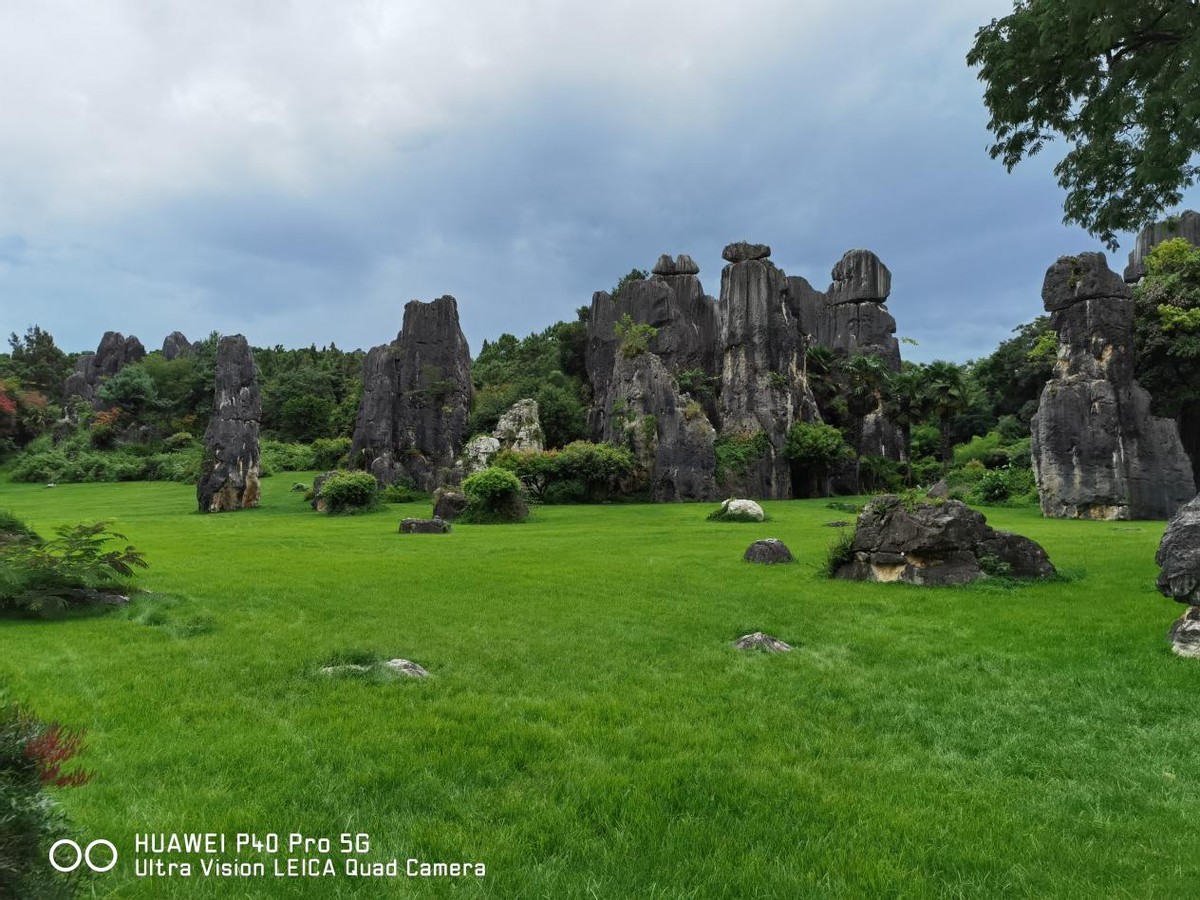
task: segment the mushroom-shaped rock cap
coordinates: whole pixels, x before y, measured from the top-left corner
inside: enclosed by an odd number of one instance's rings
[[[832,303],[864,302],[871,301],[882,303],[888,299],[891,286],[891,273],[874,252],[863,249],[851,249],[834,266],[831,273],[833,282],[828,292]]]
[[[770,246],[763,244],[754,244],[743,241],[729,244],[723,249],[722,256],[727,262],[735,263],[769,258],[771,252]]]
[[[669,254],[663,254],[659,258],[652,270],[652,274],[662,276],[687,275],[695,275],[699,273],[699,267],[689,254],[681,254],[673,259]]]
[[[1042,290],[1042,297],[1045,309],[1050,312],[1061,310],[1080,302],[1101,298],[1127,299],[1131,297],[1131,292],[1124,280],[1109,268],[1104,253],[1086,252],[1077,255],[1061,257],[1047,270]]]

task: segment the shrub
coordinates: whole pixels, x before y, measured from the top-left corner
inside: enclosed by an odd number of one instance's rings
[[[764,458],[770,446],[769,439],[765,431],[753,432],[733,432],[721,435],[716,440],[714,446],[716,457],[716,476],[719,481],[726,473],[737,475],[746,474],[752,466]]]
[[[855,528],[843,528],[838,531],[837,536],[827,549],[823,568],[827,577],[834,578],[840,567],[854,560],[853,545],[855,534]]]
[[[323,482],[321,488],[321,497],[325,504],[325,511],[331,514],[350,514],[370,511],[379,504],[379,491],[378,484],[374,476],[367,472],[359,471],[337,471]]]
[[[63,771],[65,767],[82,749],[83,733],[65,728],[57,723],[44,723],[0,692],[0,897],[68,898],[75,895],[79,877],[60,874],[47,864],[49,849],[56,840],[72,837],[72,831],[60,807],[45,789],[50,786],[69,787],[85,783],[91,774],[82,769]]]
[[[311,448],[313,459],[313,468],[326,471],[348,464],[348,456],[352,443],[351,439],[346,437],[322,438],[312,441]]]
[[[300,443],[287,443],[271,440],[265,440],[260,442],[260,476],[267,477],[281,471],[309,471],[320,468],[316,465],[314,447]]]
[[[196,443],[196,437],[190,433],[185,431],[181,431],[173,434],[164,439],[163,444],[164,449],[169,452],[180,450],[194,446]]]
[[[399,504],[430,500],[429,495],[423,492],[417,491],[410,482],[398,481],[387,486],[381,493],[381,498],[384,502]]]
[[[493,465],[511,471],[520,481],[531,497],[549,503],[568,503],[606,500],[618,491],[621,481],[632,473],[635,465],[633,455],[628,449],[615,447],[606,443],[595,444],[577,440],[558,451],[502,451],[493,457]]]
[[[478,524],[486,524],[522,521],[529,513],[522,497],[521,482],[512,472],[500,467],[493,466],[478,471],[467,477],[462,484],[462,489],[468,500],[467,506],[458,517],[459,521]]]
[[[0,535],[10,536],[14,538],[21,538],[33,540],[39,540],[38,536],[28,524],[9,511],[0,509]]]
[[[624,357],[632,358],[649,351],[649,342],[658,334],[658,328],[645,324],[636,324],[627,312],[614,325],[614,331],[619,340],[619,350]]]
[[[136,568],[148,568],[143,555],[129,544],[122,549],[107,550],[105,545],[114,540],[126,540],[124,535],[109,530],[107,522],[56,527],[57,537],[48,541],[31,540],[0,543],[0,610],[7,609],[47,616],[58,614],[73,606],[86,605],[96,599],[96,593],[122,587]]]

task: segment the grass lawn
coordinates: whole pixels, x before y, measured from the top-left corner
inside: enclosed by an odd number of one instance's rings
[[[1163,635],[1181,608],[1155,593],[1153,556],[1164,524],[1043,521],[1034,510],[985,509],[990,523],[1037,539],[1070,580],[1011,588],[995,582],[954,590],[827,581],[819,570],[836,519],[853,518],[818,501],[763,503],[773,521],[760,525],[707,523],[708,505],[541,507],[524,526],[457,526],[449,536],[397,535],[398,520],[428,507],[388,506],[375,515],[335,518],[311,512],[284,474],[266,481],[261,509],[214,516],[194,514],[194,489],[176,484],[0,485],[0,502],[47,535],[54,525],[110,517],[152,564],[137,583],[161,595],[114,614],[52,622],[0,620],[0,676],[44,718],[88,728],[91,783],[58,794],[76,824],[121,849],[117,868],[93,882],[96,896],[129,897],[1006,897],[1195,897],[1200,871],[1194,842],[1200,783],[1190,775],[1200,741],[1200,720],[1184,713],[1200,692],[1200,665],[1171,656]],[[134,834],[157,832],[300,833],[316,837],[368,833],[371,860],[399,859],[400,878],[347,878],[337,847],[335,878],[135,877]],[[331,679],[314,673],[325,660],[359,651],[414,660],[432,673],[426,680]],[[406,878],[406,859],[484,862],[486,877]],[[791,566],[753,567],[740,559],[753,538],[781,537],[799,560]],[[740,654],[729,642],[762,629],[795,645],[790,655]],[[272,863],[273,856],[229,850],[221,858]]]

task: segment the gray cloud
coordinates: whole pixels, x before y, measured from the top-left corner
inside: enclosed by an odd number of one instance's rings
[[[180,4],[177,16],[131,0],[70,17],[52,4],[0,12],[0,98],[27,125],[0,124],[0,270],[0,327],[18,331],[36,320],[69,349],[88,349],[109,328],[135,332],[152,347],[170,330],[244,332],[256,344],[370,346],[395,336],[406,300],[455,294],[472,348],[504,331],[523,334],[567,317],[634,266],[648,268],[660,252],[692,252],[710,293],[718,293],[721,246],[741,237],[769,242],[778,265],[824,288],[833,263],[851,246],[877,251],[895,273],[891,308],[915,358],[966,358],[986,353],[1016,325],[1040,313],[1041,274],[1057,255],[1097,246],[1084,232],[1061,226],[1061,195],[1049,173],[1054,151],[1009,175],[990,158],[979,86],[962,60],[976,26],[1009,8],[1005,2],[928,3],[919,12],[887,2],[793,4],[766,0],[739,8],[678,3],[612,4],[568,12],[565,4],[307,4]],[[23,93],[4,75],[37,75]]]

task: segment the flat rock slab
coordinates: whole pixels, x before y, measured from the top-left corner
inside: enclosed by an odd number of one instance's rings
[[[399,534],[440,534],[451,533],[451,524],[439,518],[435,517],[431,519],[406,518],[401,521],[399,528]]]
[[[389,674],[420,678],[428,677],[430,673],[417,663],[405,659],[397,658],[386,661],[375,663],[370,665],[349,663],[324,666],[319,670],[320,674],[333,677],[365,675],[373,671],[385,672]]]
[[[770,245],[749,243],[744,241],[729,244],[723,249],[722,256],[728,262],[735,263],[765,259],[770,257],[771,251]]]
[[[794,559],[790,551],[781,540],[771,538],[756,541],[749,546],[744,555],[745,560],[750,562],[766,564],[792,563]]]
[[[793,649],[789,644],[762,632],[755,632],[741,637],[733,643],[736,649],[747,651],[752,650],[759,650],[771,653],[789,652]]]

